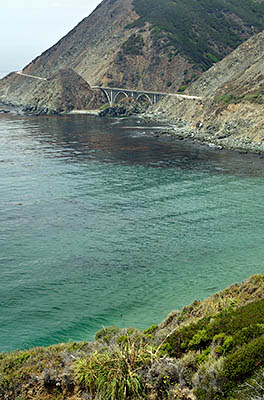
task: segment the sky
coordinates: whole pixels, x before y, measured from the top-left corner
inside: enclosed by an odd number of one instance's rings
[[[91,13],[102,0],[0,0],[0,72],[8,72],[20,70],[37,56],[54,44],[73,28],[84,18],[91,14]]]

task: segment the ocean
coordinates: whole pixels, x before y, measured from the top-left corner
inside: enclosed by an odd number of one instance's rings
[[[162,128],[138,119],[112,119],[106,120],[84,115],[56,117],[30,117],[0,114],[0,186],[1,190],[0,211],[0,305],[0,352],[52,344],[72,340],[93,340],[95,333],[104,326],[135,327],[143,330],[152,324],[159,323],[172,311],[215,292],[256,273],[263,273],[264,248],[263,243],[264,211],[263,201],[264,195],[263,160],[260,156],[216,150],[187,141],[178,141],[167,136],[158,139],[153,133]]]

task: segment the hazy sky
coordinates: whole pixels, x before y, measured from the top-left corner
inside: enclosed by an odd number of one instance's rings
[[[55,43],[75,26],[79,22],[90,14],[102,0],[0,0],[0,71],[8,71],[19,70],[33,59]]]

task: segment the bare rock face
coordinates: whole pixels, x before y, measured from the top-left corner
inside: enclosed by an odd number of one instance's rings
[[[34,60],[22,70],[24,76],[15,72],[0,80],[0,101],[6,104],[40,109],[67,110],[84,101],[82,108],[90,107],[95,108],[100,104],[104,104],[106,101],[100,91],[93,91],[97,100],[86,100],[80,93],[78,101],[74,93],[74,100],[69,101],[69,95],[68,90],[59,88],[59,81],[63,81],[64,87],[69,89],[68,84],[56,73],[69,68],[92,85],[104,84],[103,78],[107,76],[109,67],[114,61],[120,47],[128,38],[131,32],[124,28],[137,19],[137,15],[132,9],[132,0],[104,0],[91,15],[83,20],[70,32],[57,43]],[[58,89],[68,99],[59,99]],[[51,95],[55,86],[55,98],[51,100]],[[82,94],[84,90],[84,83],[79,85]],[[36,78],[47,79],[47,82],[41,80]],[[59,78],[56,84],[54,77]]]
[[[195,134],[197,138],[215,142],[218,146],[237,148],[253,150],[256,145],[264,149],[264,133],[263,116],[264,94],[264,30],[242,44],[229,55],[206,72],[194,83],[190,87],[185,93],[202,97],[202,102],[171,98],[163,100],[158,104],[154,111],[173,122],[182,121],[188,122],[192,128],[198,128]]]
[[[261,30],[262,24],[261,2],[248,1],[250,7],[260,11],[254,14],[243,12],[243,19],[239,18],[241,5],[228,5],[226,13],[226,0],[214,0],[210,6],[206,0],[191,2],[184,0],[103,0],[93,13],[82,21],[64,37],[53,46],[31,62],[23,70],[24,74],[42,78],[49,79],[60,70],[71,68],[93,86],[107,86],[170,92],[182,90],[195,79],[214,62],[231,52],[233,48],[255,32]],[[31,97],[39,81],[13,74],[6,79],[0,81],[0,101],[15,104],[30,104],[26,100]],[[231,33],[236,36],[236,41],[226,39]],[[200,64],[200,57],[208,63]],[[217,57],[211,53],[216,49]],[[234,12],[228,12],[230,6]],[[207,30],[207,23],[211,24]],[[223,28],[225,34],[221,35]],[[227,36],[225,27],[229,33]],[[220,31],[216,34],[218,27]]]
[[[109,65],[114,58],[116,53],[122,44],[130,36],[130,31],[125,29],[128,24],[133,22],[137,17],[136,13],[132,9],[132,0],[104,0],[91,15],[84,19],[71,31],[57,43],[34,60],[24,68],[23,72],[47,78],[52,74],[61,69],[72,68],[87,81],[92,85],[96,85],[107,72]]]
[[[68,112],[74,109],[96,109],[106,102],[105,95],[101,92],[97,92],[93,91],[88,83],[72,69],[61,69],[50,78],[41,82],[32,93],[32,97],[28,99],[28,105],[24,107],[24,111],[36,114],[58,114]]]
[[[68,34],[25,67],[22,74],[12,73],[0,81],[0,102],[21,106],[29,111],[37,113],[55,113],[66,112],[75,108],[80,109],[96,108],[107,101],[101,91],[92,91],[87,82],[93,86],[122,87],[175,93],[183,90],[188,86],[186,94],[190,94],[203,97],[203,102],[181,101],[175,98],[165,99],[159,106],[170,119],[183,119],[200,128],[200,132],[210,129],[211,134],[229,135],[242,130],[245,136],[248,129],[248,115],[251,122],[256,109],[258,122],[254,127],[256,140],[264,135],[259,127],[262,119],[262,105],[248,101],[247,95],[257,96],[257,101],[261,101],[264,88],[263,53],[264,33],[255,36],[221,61],[217,62],[238,44],[263,28],[263,20],[264,0],[259,1],[249,0],[238,5],[222,0],[203,0],[190,2],[186,0],[103,0],[94,12],[82,21]],[[209,71],[201,73],[213,63],[217,63]],[[203,62],[207,59],[210,64],[199,64],[200,56]],[[240,118],[239,126],[229,120],[235,121],[236,117]],[[230,41],[235,34],[237,41]],[[219,57],[212,54],[214,48]],[[240,98],[243,104],[238,106]],[[228,13],[230,6],[233,11]],[[219,29],[216,35],[216,25]]]

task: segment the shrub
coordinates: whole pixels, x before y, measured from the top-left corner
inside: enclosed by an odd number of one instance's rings
[[[101,106],[100,107],[99,109],[100,111],[104,111],[105,109],[109,108],[109,103],[107,103]]]
[[[250,303],[237,309],[228,308],[223,310],[212,318],[208,317],[203,318],[186,326],[180,327],[171,335],[168,338],[165,342],[170,344],[170,349],[168,354],[171,356],[179,356],[184,353],[189,349],[199,350],[204,351],[211,343],[222,346],[222,352],[227,353],[239,346],[249,342],[254,339],[260,336],[264,333],[264,329],[263,325],[264,319],[264,299]]]
[[[261,369],[256,375],[255,373],[254,379],[252,379],[244,385],[247,390],[248,393],[247,398],[249,400],[263,400],[264,398],[264,369]]]
[[[209,52],[206,54],[209,59],[214,63],[217,63],[219,61],[217,57]]]
[[[158,326],[159,325],[153,325],[148,328],[144,330],[144,334],[149,335],[150,335],[157,330]]]
[[[139,17],[129,28],[137,26],[141,26],[149,22],[153,35],[160,36],[165,33],[171,47],[179,49],[186,59],[190,59],[191,64],[195,64],[199,70],[205,70],[220,59],[246,39],[245,34],[245,26],[250,26],[254,27],[254,31],[258,32],[264,29],[264,23],[263,19],[264,7],[263,1],[249,0],[230,0],[226,1],[212,0],[202,0],[198,1],[180,0],[159,0],[132,0],[135,10]],[[246,36],[249,37],[251,33],[247,32]]]
[[[264,364],[264,334],[262,336],[256,339],[249,343],[244,345],[240,348],[226,357],[223,368],[224,374],[228,378],[228,383],[227,388],[231,388],[241,382],[245,379],[251,376],[254,371],[259,367]]]
[[[95,338],[97,340],[102,340],[106,342],[107,343],[109,343],[111,339],[115,336],[120,332],[120,328],[113,326],[112,326],[104,328],[104,326],[101,330],[96,333]]]
[[[144,384],[138,373],[140,369],[150,363],[154,356],[151,347],[142,344],[137,346],[128,336],[126,343],[122,343],[107,351],[100,353],[94,352],[89,359],[81,359],[75,362],[74,367],[75,378],[82,389],[83,388],[87,389],[90,395],[96,397],[98,394],[102,399],[107,400],[140,399],[145,397],[145,389]]]
[[[144,46],[144,40],[141,34],[132,34],[128,39],[127,41],[123,43],[122,48],[122,49],[125,54],[129,54],[136,55],[141,54],[141,51]]]
[[[1,353],[0,366],[0,387],[11,388],[15,386],[24,379],[26,374],[23,368],[26,362],[30,356],[29,352],[25,351],[25,352],[19,351],[8,354],[6,353]]]
[[[202,353],[198,353],[198,355],[196,357],[197,363],[200,364],[201,364],[207,360],[209,356],[210,352],[210,347],[207,347]]]
[[[234,104],[238,103],[241,99],[241,96],[237,96],[233,94],[228,93],[223,95],[218,98],[218,101],[223,103],[226,104]]]
[[[215,400],[217,397],[222,395],[222,391],[223,383],[225,379],[223,375],[223,368],[224,358],[222,357],[216,359],[210,356],[207,361],[203,363],[193,377],[194,391],[196,395],[198,400]]]
[[[208,343],[208,337],[206,329],[202,329],[197,332],[189,342],[188,347],[192,349],[198,349],[204,344]]]
[[[185,90],[187,87],[187,85],[183,85],[178,89],[178,93],[179,91],[180,93],[185,91]]]

